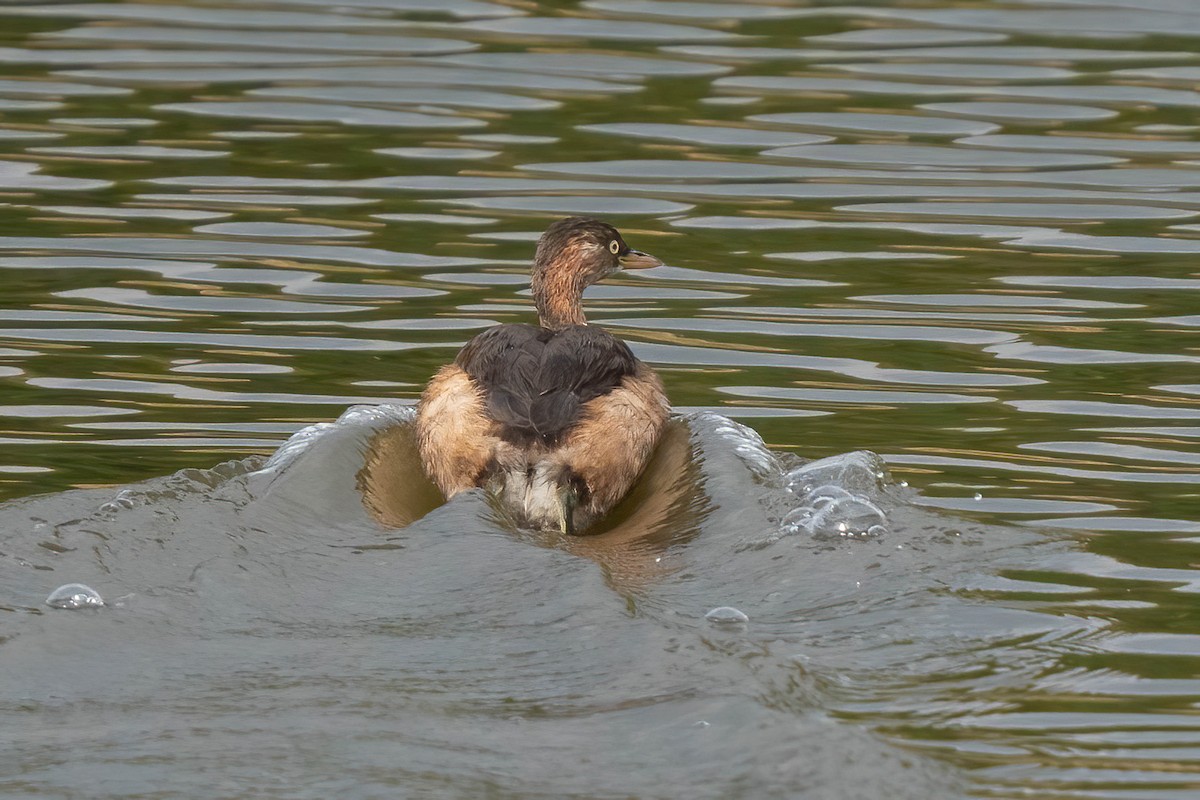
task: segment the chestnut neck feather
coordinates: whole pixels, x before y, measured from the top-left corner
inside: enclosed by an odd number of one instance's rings
[[[532,274],[531,287],[541,326],[550,329],[560,329],[573,325],[587,325],[582,306],[582,294],[587,283],[581,248],[569,246],[556,254],[553,261],[545,262],[540,258],[536,259]]]

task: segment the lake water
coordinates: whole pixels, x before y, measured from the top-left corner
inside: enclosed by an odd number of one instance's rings
[[[539,4],[482,0],[223,0],[215,2],[0,5],[0,618],[0,795],[6,798],[477,797],[512,798],[1191,798],[1200,794],[1200,117],[1200,6],[1189,0],[1018,0],[1003,4],[875,2],[865,6],[596,0]],[[618,277],[588,291],[587,311],[660,372],[678,414],[649,473],[600,536],[569,539],[515,529],[482,493],[439,507],[413,461],[408,409],[433,371],[484,326],[533,318],[525,280],[536,237],[564,214],[601,215],[668,266]],[[54,588],[78,581],[97,589],[107,607],[68,612],[45,605]]]

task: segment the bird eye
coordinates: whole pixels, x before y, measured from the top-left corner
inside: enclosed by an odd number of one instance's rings
[[[614,254],[618,254],[620,250],[620,246],[618,241],[612,240],[609,245],[610,251]]]

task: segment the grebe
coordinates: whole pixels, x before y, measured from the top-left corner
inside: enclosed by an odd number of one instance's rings
[[[661,435],[670,409],[660,379],[617,337],[585,321],[581,293],[588,286],[620,270],[660,266],[660,259],[629,248],[615,228],[594,218],[572,217],[554,222],[539,239],[531,274],[531,288],[540,324],[499,324],[477,335],[430,381],[419,402],[416,423],[417,446],[425,472],[447,498],[475,487],[491,487],[521,524],[573,534],[585,531],[621,500],[646,466]]]

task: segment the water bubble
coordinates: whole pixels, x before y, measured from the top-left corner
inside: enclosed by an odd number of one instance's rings
[[[909,484],[906,480],[901,480],[898,485],[902,488],[908,488]]]
[[[874,537],[886,532],[886,518],[884,512],[875,504],[863,496],[853,495],[840,489],[835,493],[816,495],[811,506],[802,506],[791,511],[782,519],[780,525],[783,536],[804,532],[817,539],[829,539],[841,537]]]
[[[735,608],[727,606],[721,606],[713,609],[706,613],[705,618],[709,621],[716,624],[737,624],[749,622],[749,617],[741,611]]]
[[[873,497],[879,494],[888,480],[886,468],[878,455],[869,451],[855,451],[813,461],[791,470],[785,477],[787,488],[802,498],[817,491],[815,487],[835,486],[852,493]]]
[[[976,501],[980,501],[984,498],[983,497],[982,493],[977,492],[974,496],[974,500]]]
[[[106,605],[97,591],[86,585],[79,583],[71,583],[59,587],[49,594],[45,602],[49,606],[54,608],[74,610],[84,608],[97,608]]]
[[[710,727],[710,723],[703,720],[695,722],[692,726],[694,728],[705,728]]]
[[[816,487],[808,491],[805,499],[814,510],[818,509],[831,503],[852,497],[851,493],[845,489],[838,486],[828,484],[822,486]]]

